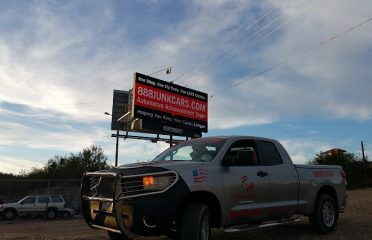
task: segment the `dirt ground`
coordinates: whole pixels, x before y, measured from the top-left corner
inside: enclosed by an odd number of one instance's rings
[[[311,240],[315,239],[326,240],[343,240],[341,239],[367,240],[372,239],[372,188],[367,189],[348,191],[349,199],[345,214],[341,214],[335,232],[328,235],[321,235],[315,232],[313,228],[309,225],[307,218],[299,222],[283,226],[232,234],[227,234],[220,230],[213,231],[213,239],[218,240],[236,240],[240,239],[261,240],[263,239],[268,240],[280,239],[284,240]],[[0,221],[0,239],[7,240],[26,240],[30,239],[34,240],[50,240],[54,239],[59,240],[107,240],[106,233],[100,230],[94,230],[89,228],[81,217],[63,220],[59,219],[51,221],[39,219],[24,219],[12,221]],[[155,240],[166,239],[165,237],[149,238],[142,237],[137,240]]]

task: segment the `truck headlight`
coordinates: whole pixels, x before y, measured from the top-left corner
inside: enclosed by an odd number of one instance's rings
[[[158,172],[143,174],[124,176],[120,176],[121,180],[118,184],[122,191],[119,195],[118,199],[123,199],[137,197],[146,195],[151,194],[158,194],[166,191],[172,187],[177,182],[179,178],[178,174],[174,171],[165,171],[163,172]]]
[[[144,190],[153,191],[160,191],[164,190],[171,185],[174,180],[174,176],[144,176],[142,179]]]

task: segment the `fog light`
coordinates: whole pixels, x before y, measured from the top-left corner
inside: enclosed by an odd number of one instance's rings
[[[145,186],[149,186],[154,185],[154,177],[152,176],[145,176],[147,177],[143,177],[143,185]]]
[[[151,228],[155,228],[157,226],[156,221],[156,220],[153,216],[149,215],[144,217],[143,218],[143,222],[146,227]]]

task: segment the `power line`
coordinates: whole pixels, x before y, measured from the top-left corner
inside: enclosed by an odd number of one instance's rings
[[[86,105],[107,105],[104,103],[93,103],[83,102],[80,102],[76,103],[60,103],[62,104],[54,103],[56,104],[52,103],[44,104],[30,103],[27,105],[38,106],[69,106]],[[18,104],[20,105],[24,105],[28,106],[25,104]]]
[[[295,136],[305,138],[309,138],[309,137],[313,138],[314,137],[319,139],[328,140],[333,140],[338,137],[335,136],[322,133],[322,136],[311,135],[310,133],[308,134],[300,133],[296,131],[286,129],[282,127],[279,127],[278,124],[272,123],[262,123],[261,126],[265,127],[269,127],[289,134]],[[252,114],[245,111],[241,109],[236,107],[235,105],[230,104],[225,101],[223,101],[223,104],[228,106],[225,108],[233,112],[248,116],[252,116]]]
[[[221,90],[216,92],[210,96],[211,98],[215,97],[215,96],[227,91],[242,84],[257,77],[275,69],[282,65],[283,65],[293,60],[303,56],[316,49],[334,40],[347,33],[352,31],[357,28],[371,21],[372,21],[372,18],[370,18],[366,20],[349,28],[346,30],[337,34],[326,40],[315,45],[296,55],[293,55],[286,59],[281,62],[278,63],[269,68],[265,69],[265,70],[258,73],[241,81]]]
[[[259,18],[255,21],[247,26],[243,28],[234,34],[235,35],[221,45],[223,46],[218,47],[210,52],[207,56],[203,58],[196,64],[174,79],[173,82],[175,82],[181,78],[189,72],[190,72],[201,65],[204,62],[227,45],[231,43],[236,39],[240,36],[239,35],[243,33],[254,26],[258,23],[274,10],[277,7],[273,6],[267,11]],[[191,75],[192,76],[195,74]]]
[[[314,7],[318,0],[316,0],[310,5],[305,8],[296,15],[288,20],[284,22],[277,27],[273,30],[266,34],[261,38],[252,44],[241,48],[233,54],[225,59],[225,60],[221,62],[217,65],[212,68],[212,70],[218,69],[221,66],[228,62],[232,59],[240,55],[245,51],[252,47],[257,45],[274,33],[281,29],[290,23],[297,18],[305,13],[313,7]],[[188,82],[191,83],[201,78],[195,78],[197,79],[192,79]],[[280,18],[285,15],[283,14],[278,17],[279,18]],[[234,49],[234,50],[238,48],[239,46],[235,48]],[[262,28],[261,30],[258,32],[261,32]],[[271,23],[268,24],[271,25]]]
[[[252,34],[248,36],[248,38],[244,40],[247,41],[251,39],[264,30],[270,26],[283,16],[284,16],[284,13],[276,17],[271,21]],[[186,80],[183,82],[180,83],[183,84],[187,82],[189,82],[189,83],[194,81],[196,80],[193,80],[195,76],[201,72],[202,72],[203,69],[201,67],[200,69],[192,74],[191,73],[190,80]],[[208,65],[213,66],[213,64],[217,62],[221,59],[230,54],[226,52],[220,55],[215,59],[209,63],[208,64]],[[239,46],[234,47],[231,51],[235,51]],[[267,14],[263,15],[266,16]],[[273,10],[274,8],[274,7],[272,8]],[[270,10],[271,13],[271,8]],[[262,19],[261,17],[260,20]],[[241,40],[240,42],[242,42]]]
[[[147,75],[152,76],[160,72],[165,71],[166,71],[166,74],[170,74],[171,72],[172,66],[168,66],[168,67],[163,68]]]
[[[302,137],[308,137],[307,135],[292,131],[285,129],[279,127],[274,125],[275,124],[269,124],[267,123],[263,125],[285,132],[294,135]],[[237,108],[237,107],[227,103],[228,102],[224,101],[223,104],[228,105],[228,107],[227,109],[234,112],[245,115],[249,116],[252,115],[242,110]]]

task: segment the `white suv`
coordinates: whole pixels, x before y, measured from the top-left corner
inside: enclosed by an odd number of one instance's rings
[[[62,196],[58,195],[35,195],[33,196],[28,196],[15,203],[9,203],[0,205],[0,216],[3,216],[5,220],[10,220],[17,216],[26,216],[45,215],[49,219],[53,219],[58,215],[56,214],[61,214],[64,218],[73,215],[74,213],[73,209],[65,208],[65,202]]]

